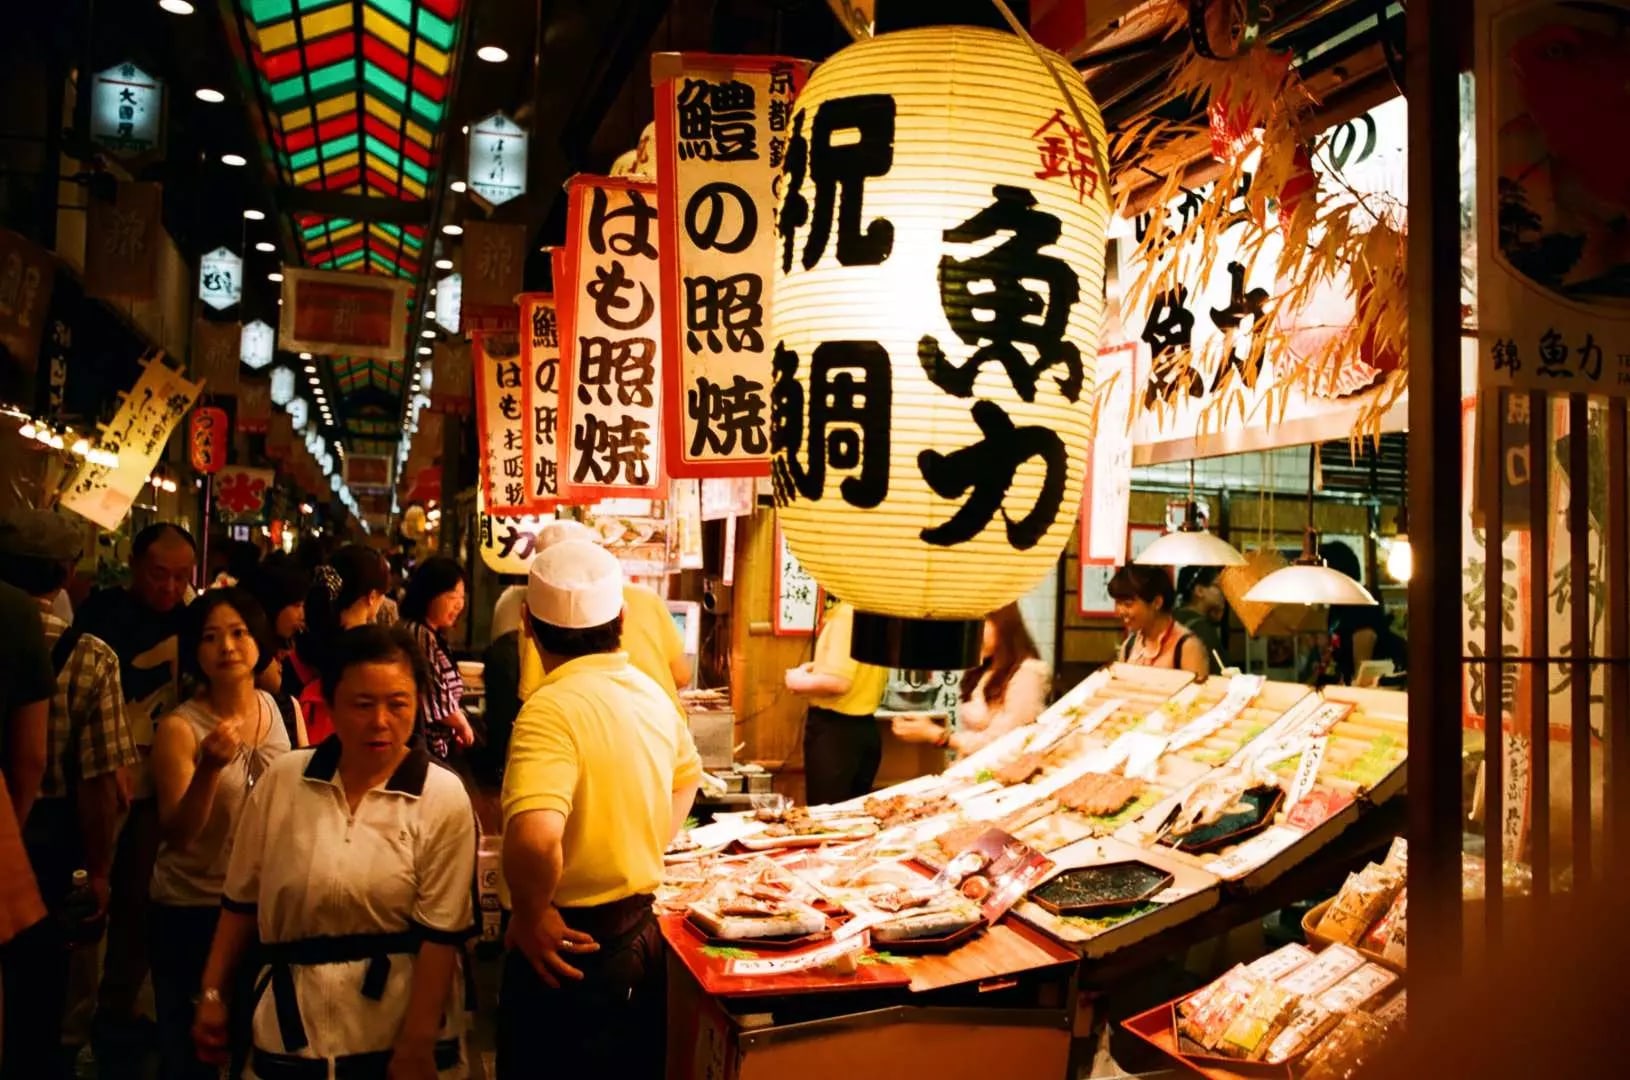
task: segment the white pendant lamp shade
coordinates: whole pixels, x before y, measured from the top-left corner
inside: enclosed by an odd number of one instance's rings
[[[1325,565],[1299,562],[1270,573],[1255,584],[1245,595],[1244,600],[1255,603],[1344,606],[1375,606],[1376,600],[1359,582]]]
[[[1174,566],[1237,566],[1245,564],[1246,558],[1232,545],[1207,531],[1182,529],[1163,535],[1150,544],[1134,561],[1139,564]]]

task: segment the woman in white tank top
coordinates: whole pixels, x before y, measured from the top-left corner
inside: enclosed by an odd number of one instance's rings
[[[214,1080],[218,1072],[195,1059],[190,1040],[192,1009],[219,913],[224,881],[238,820],[252,788],[274,760],[290,749],[291,743],[274,698],[255,687],[256,675],[274,656],[272,635],[265,616],[246,590],[230,587],[208,591],[187,609],[179,637],[180,665],[201,686],[198,695],[161,720],[156,730],[151,760],[160,817],[161,843],[151,883],[151,953],[163,1080]]]

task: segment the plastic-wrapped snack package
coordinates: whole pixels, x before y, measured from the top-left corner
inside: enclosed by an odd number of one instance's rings
[[[1365,934],[1361,943],[1361,947],[1373,954],[1383,954],[1389,939],[1394,921],[1404,907],[1407,890],[1400,890],[1397,896],[1384,914]]]
[[[1364,959],[1355,949],[1346,945],[1332,945],[1317,955],[1313,961],[1305,965],[1280,981],[1282,987],[1296,994],[1306,996],[1316,996],[1333,986],[1364,965]]]
[[[1291,1061],[1307,1051],[1339,1023],[1341,1015],[1323,1007],[1311,998],[1297,998],[1284,1029],[1273,1040],[1263,1060],[1269,1064],[1278,1065]]]
[[[1318,1003],[1334,1012],[1343,1013],[1360,1009],[1398,981],[1396,974],[1377,964],[1366,964],[1318,997]]]
[[[1310,1052],[1304,1062],[1301,1080],[1350,1080],[1374,1060],[1388,1042],[1386,1030],[1372,1017],[1360,1011],[1346,1015],[1332,1032]]]
[[[1266,1054],[1273,1039],[1284,1027],[1296,999],[1295,995],[1274,985],[1265,985],[1253,994],[1244,1007],[1229,1023],[1217,1045],[1218,1051],[1226,1056],[1258,1061]]]
[[[1203,1005],[1184,1021],[1182,1033],[1208,1051],[1216,1050],[1226,1030],[1264,983],[1252,978],[1241,969],[1225,975]]]
[[[1356,945],[1373,924],[1383,915],[1401,886],[1401,879],[1397,873],[1372,864],[1356,875],[1349,875],[1346,883],[1319,923],[1318,933],[1339,943]]]
[[[1407,1013],[1406,990],[1400,989],[1397,993],[1378,1006],[1370,1010],[1370,1015],[1387,1030],[1389,1037],[1396,1038],[1407,1032]]]
[[[1390,914],[1390,925],[1386,944],[1381,953],[1383,959],[1401,969],[1407,967],[1407,917],[1406,894],[1401,892]]]

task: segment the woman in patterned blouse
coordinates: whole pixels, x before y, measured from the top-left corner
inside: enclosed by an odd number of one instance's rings
[[[474,731],[462,708],[464,685],[447,644],[446,633],[457,621],[465,607],[466,587],[463,571],[455,560],[445,557],[432,557],[420,565],[410,578],[401,608],[402,623],[422,649],[431,677],[431,685],[421,710],[425,744],[432,754],[445,761],[456,746],[467,747],[474,741]]]

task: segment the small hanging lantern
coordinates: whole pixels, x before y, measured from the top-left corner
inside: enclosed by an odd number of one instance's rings
[[[229,419],[224,409],[212,406],[196,408],[189,417],[188,434],[189,460],[194,471],[206,475],[217,473],[224,466],[229,438]]]

